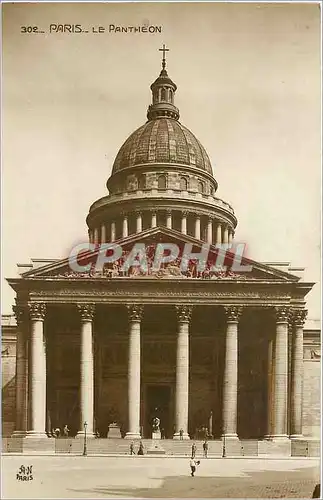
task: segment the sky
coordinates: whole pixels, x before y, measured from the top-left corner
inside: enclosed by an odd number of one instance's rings
[[[218,3],[77,3],[3,4],[3,27],[2,248],[2,313],[10,313],[15,296],[4,278],[16,276],[16,263],[29,263],[30,258],[60,258],[66,256],[75,242],[87,240],[86,217],[90,204],[107,193],[105,184],[118,150],[129,135],[146,121],[146,112],[151,100],[150,85],[160,72],[160,48],[164,42],[169,47],[167,68],[169,75],[178,87],[174,102],[180,111],[180,121],[196,135],[208,152],[219,187],[216,195],[234,206],[238,222],[235,239],[248,244],[248,256],[261,262],[281,261],[306,268],[304,280],[317,283],[308,296],[309,319],[320,318],[320,261],[321,182],[320,123],[320,8],[319,4]],[[162,33],[109,33],[109,24],[117,26],[162,26]],[[49,24],[80,24],[90,33],[49,33]],[[22,26],[37,26],[42,33],[22,33]],[[91,32],[93,27],[102,26],[106,32],[98,34]]]

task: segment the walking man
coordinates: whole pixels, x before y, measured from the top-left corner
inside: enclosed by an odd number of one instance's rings
[[[196,454],[196,450],[197,448],[195,442],[192,444],[192,459],[194,459]]]
[[[191,476],[194,477],[196,470],[197,466],[200,465],[200,461],[196,461],[195,458],[192,457],[190,460]]]
[[[130,448],[130,455],[135,455],[134,447],[134,443],[132,442],[131,441]]]
[[[184,432],[183,429],[180,429],[179,434],[180,440],[183,440],[183,436]]]
[[[208,455],[208,442],[205,440],[203,444],[203,448],[204,456],[206,459]]]

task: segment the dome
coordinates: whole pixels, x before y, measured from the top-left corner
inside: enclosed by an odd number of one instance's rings
[[[113,164],[112,175],[124,169],[138,165],[145,164],[163,163],[187,165],[204,171],[212,175],[212,167],[208,156],[204,148],[191,131],[186,128],[178,121],[172,118],[162,117],[149,121],[135,131],[130,136],[121,147]]]

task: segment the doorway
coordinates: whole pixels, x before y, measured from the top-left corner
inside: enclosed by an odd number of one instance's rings
[[[145,393],[145,411],[144,434],[146,438],[152,438],[152,421],[154,417],[158,417],[160,420],[160,426],[162,437],[169,439],[173,437],[172,418],[172,395],[171,386],[167,385],[147,385]]]

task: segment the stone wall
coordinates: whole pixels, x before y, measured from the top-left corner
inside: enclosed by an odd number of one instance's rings
[[[319,437],[320,435],[320,418],[321,396],[320,380],[321,372],[321,364],[319,360],[304,360],[304,379],[303,402],[303,432],[304,436]]]

